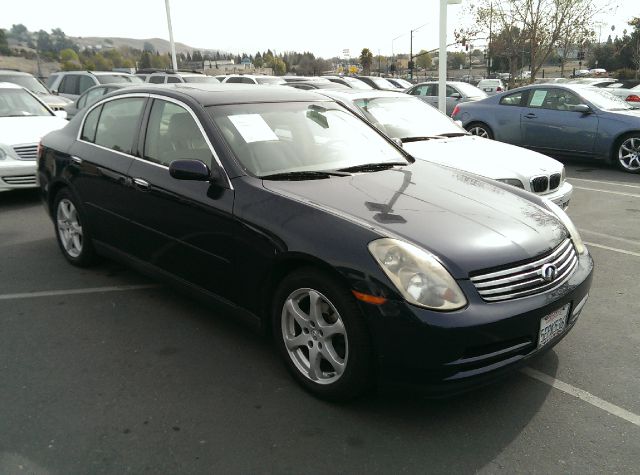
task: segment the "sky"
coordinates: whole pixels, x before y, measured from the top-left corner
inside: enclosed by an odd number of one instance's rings
[[[348,49],[351,56],[358,56],[362,48],[368,47],[374,54],[409,53],[410,30],[416,30],[413,35],[414,53],[422,49],[430,50],[438,47],[439,0],[405,0],[400,4],[354,0],[324,0],[320,1],[282,0],[246,0],[242,1],[170,0],[174,39],[193,47],[207,49],[218,49],[234,53],[264,51],[269,48],[277,52],[292,51],[310,51],[321,57],[342,56],[343,50]],[[85,0],[1,0],[4,4],[0,18],[0,27],[8,28],[15,23],[23,23],[31,31],[61,28],[68,36],[99,36],[128,37],[141,39],[156,37],[168,39],[165,0],[111,0],[107,1]],[[640,0],[593,0],[598,5],[611,4],[611,11],[597,17],[601,24],[602,40],[607,39],[612,23],[620,35],[631,17],[640,15]],[[474,0],[463,0],[463,4],[448,6],[448,43],[454,42],[453,31],[471,20],[465,16],[465,5]]]

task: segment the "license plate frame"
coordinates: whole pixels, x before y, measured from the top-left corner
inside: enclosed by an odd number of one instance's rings
[[[570,308],[570,304],[567,304],[562,307],[548,314],[541,318],[538,335],[538,343],[537,348],[541,349],[564,333],[567,327],[568,316]]]

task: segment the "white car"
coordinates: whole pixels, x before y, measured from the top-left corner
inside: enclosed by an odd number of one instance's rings
[[[501,92],[505,91],[506,87],[501,79],[483,79],[477,84],[477,88],[483,91],[488,95],[494,95]]]
[[[55,113],[31,93],[22,87],[11,83],[0,83],[0,191],[23,188],[36,187],[37,149],[40,138],[52,131],[62,128],[68,123],[65,119],[67,113],[61,110]]]
[[[551,157],[519,147],[471,135],[450,118],[415,97],[400,93],[381,91],[363,91],[349,90],[331,91],[317,91],[342,103],[365,118],[387,135],[399,142],[408,153],[418,159],[422,159],[467,171],[523,189],[549,199],[563,208],[568,207],[574,187],[566,181],[564,165]]]

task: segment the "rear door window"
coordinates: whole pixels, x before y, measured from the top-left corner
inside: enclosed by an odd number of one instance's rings
[[[62,79],[59,89],[59,93],[66,94],[78,95],[79,78],[78,75],[71,74],[69,75],[65,75]]]
[[[165,76],[163,75],[157,75],[155,76],[150,76],[148,82],[151,83],[157,84],[161,84],[165,82]]]
[[[116,99],[106,103],[102,107],[102,112],[96,129],[95,140],[95,144],[123,153],[131,154],[135,137],[139,127],[140,118],[146,99],[144,98],[124,98],[122,99]]]
[[[167,83],[180,83],[182,82],[179,77],[173,76],[168,76],[167,79]]]
[[[519,91],[519,92],[507,95],[501,98],[499,103],[500,105],[515,106],[522,106],[524,97],[526,101],[526,97],[527,91]]]
[[[93,143],[95,140],[95,136],[98,120],[103,106],[98,106],[90,112],[86,116],[81,135],[81,140]]]
[[[97,84],[96,83],[90,76],[85,75],[81,75],[79,78],[79,85],[78,94],[82,94],[83,92]]]

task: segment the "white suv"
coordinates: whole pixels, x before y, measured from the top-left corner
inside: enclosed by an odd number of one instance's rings
[[[50,75],[47,82],[47,87],[53,92],[70,99],[75,100],[89,88],[99,84],[116,83],[131,83],[131,85],[139,84],[143,82],[140,78],[127,73],[104,71],[69,71],[55,73]]]
[[[478,83],[477,87],[483,91],[488,95],[494,95],[498,93],[502,92],[506,90],[505,86],[501,79],[483,79]]]

